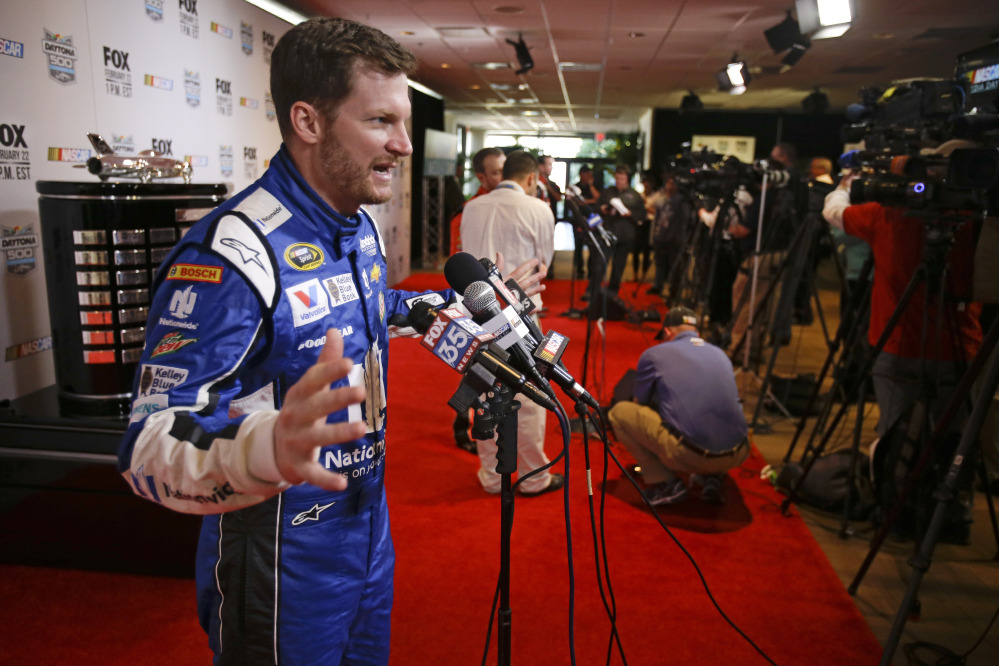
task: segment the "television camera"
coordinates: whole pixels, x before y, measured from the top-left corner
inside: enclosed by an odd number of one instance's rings
[[[842,139],[847,143],[864,141],[864,149],[846,152],[840,159],[840,167],[857,170],[860,175],[851,185],[851,202],[856,204],[874,201],[884,205],[931,211],[995,211],[999,206],[999,97],[999,43],[958,56],[954,79],[916,79],[898,82],[887,88],[871,87],[860,90],[861,102],[847,108],[847,117],[851,122],[842,129]],[[938,146],[947,146],[953,150],[933,150]],[[949,143],[955,140],[966,140],[963,144]]]

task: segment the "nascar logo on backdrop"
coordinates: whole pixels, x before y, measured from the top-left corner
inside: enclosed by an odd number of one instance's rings
[[[4,38],[0,38],[0,54],[23,59],[24,55],[24,44],[16,41]]]
[[[43,51],[47,58],[50,78],[62,84],[76,83],[75,63],[77,59],[77,51],[72,42],[72,36],[68,35],[64,36],[44,28],[44,37],[42,41]]]

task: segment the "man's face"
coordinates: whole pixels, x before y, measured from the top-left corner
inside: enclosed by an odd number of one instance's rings
[[[553,159],[550,157],[545,157],[540,161],[539,166],[540,173],[546,177],[550,176],[553,168]]]
[[[628,188],[628,184],[629,178],[627,174],[620,172],[615,172],[615,182],[616,186],[619,190],[623,190]]]
[[[811,178],[814,179],[826,173],[824,166],[820,161],[814,161],[810,163],[809,173]]]
[[[581,182],[588,185],[594,183],[594,177],[592,171],[588,171],[584,172],[580,172],[579,177]]]
[[[483,161],[483,172],[475,174],[482,185],[487,191],[491,191],[496,188],[503,179],[503,169],[506,159],[506,155],[489,155]]]
[[[404,124],[411,113],[407,77],[402,74],[389,76],[368,70],[356,71],[352,93],[341,103],[334,120],[328,120],[320,148],[321,183],[315,188],[338,212],[348,215],[355,213],[363,204],[385,203],[391,199],[392,170],[398,166],[400,158],[412,154],[412,146]]]

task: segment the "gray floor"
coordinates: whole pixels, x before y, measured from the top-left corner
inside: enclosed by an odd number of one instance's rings
[[[918,619],[908,618],[893,659],[894,664],[938,664],[933,648],[917,647],[912,658],[905,653],[917,644],[933,644],[962,656],[984,635],[999,607],[999,571],[996,562],[999,546],[992,531],[985,494],[978,492],[975,496],[971,544],[963,546],[938,543],[917,595],[922,607]],[[888,538],[880,548],[852,598],[883,646],[887,640],[914,571],[907,563],[916,546],[912,541],[900,543]],[[850,535],[841,538],[842,518],[799,505],[798,509],[846,588],[852,583],[869,553],[874,528],[869,521],[850,523]],[[819,372],[830,350],[818,318],[809,326],[794,326],[792,343],[780,349],[775,368],[777,375],[788,376]],[[780,467],[800,420],[764,409],[751,439],[769,463]],[[819,292],[830,337],[838,324],[838,297],[832,265],[820,266]],[[999,665],[999,628],[993,627],[966,661],[942,662],[981,665]],[[760,382],[758,375],[737,373],[748,419],[754,415]],[[843,427],[828,441],[827,451],[849,446],[855,422],[855,407],[842,420]],[[870,405],[865,412],[860,438],[863,450],[876,436],[877,407]],[[557,252],[554,277],[568,277],[570,252]],[[791,461],[798,459],[813,428],[814,419],[807,420]],[[634,286],[625,283],[621,291],[630,295]],[[870,663],[877,663],[882,655],[872,655]],[[807,640],[807,636],[793,636],[792,640]],[[632,279],[630,265],[624,279]]]

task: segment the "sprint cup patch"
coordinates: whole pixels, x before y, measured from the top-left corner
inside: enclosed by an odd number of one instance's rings
[[[222,267],[186,264],[175,264],[170,267],[166,280],[180,280],[221,284],[223,269]]]
[[[324,255],[321,249],[313,244],[300,242],[289,245],[285,251],[284,256],[289,265],[298,270],[303,271],[308,271],[313,270],[321,266],[324,260]]]

